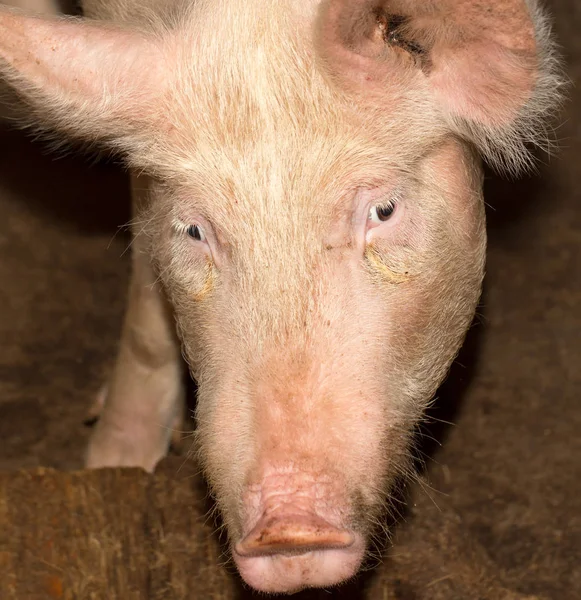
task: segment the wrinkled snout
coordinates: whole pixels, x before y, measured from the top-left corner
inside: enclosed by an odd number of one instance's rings
[[[247,512],[259,516],[246,521],[242,538],[233,545],[233,555],[240,574],[247,583],[258,590],[273,593],[293,593],[308,587],[324,587],[336,585],[352,577],[358,570],[365,552],[364,537],[344,523],[340,515],[346,513],[345,508],[336,496],[328,494],[328,487],[315,484],[308,486],[296,486],[292,492],[287,490],[294,485],[278,480],[278,488],[267,490],[262,486],[248,494],[245,499]]]

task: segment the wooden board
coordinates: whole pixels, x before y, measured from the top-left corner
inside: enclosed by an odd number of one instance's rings
[[[202,480],[193,463],[173,456],[162,463],[154,476],[137,469],[106,469],[94,471],[61,472],[44,468],[0,473],[0,599],[5,600],[130,600],[241,599],[256,596],[240,582],[224,545],[220,545],[213,519],[207,515],[212,507]],[[414,523],[413,528],[401,525],[394,549],[374,568],[331,595],[336,598],[380,600],[445,600],[478,598],[494,600],[530,598],[504,588],[498,581],[498,574],[486,554],[463,529],[461,519],[443,502],[437,509],[424,493],[417,500],[408,516]],[[299,598],[331,598],[328,591],[319,590],[298,594]]]

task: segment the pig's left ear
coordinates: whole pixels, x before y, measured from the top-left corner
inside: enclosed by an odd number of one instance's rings
[[[546,19],[534,0],[325,0],[321,6],[318,23],[319,47],[327,65],[341,79],[376,98],[405,81],[432,96],[436,106],[451,130],[474,142],[487,159],[498,167],[516,170],[530,160],[526,144],[547,144],[547,117],[560,102],[562,82]]]
[[[46,127],[61,130],[76,138],[86,141],[101,141],[129,152],[141,144],[143,136],[151,133],[159,117],[154,108],[156,99],[164,92],[164,67],[162,54],[153,39],[136,32],[72,18],[48,19],[32,16],[0,7],[0,78],[6,78]]]

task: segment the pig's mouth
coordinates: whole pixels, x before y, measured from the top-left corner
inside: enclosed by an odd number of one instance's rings
[[[357,573],[365,553],[365,538],[361,533],[332,524],[311,510],[297,510],[289,504],[282,504],[271,510],[265,511],[254,527],[232,547],[233,556],[239,571],[246,583],[260,591],[274,593],[293,593],[309,587],[330,587],[345,581]]]
[[[269,543],[260,549],[247,543],[245,539],[234,546],[233,555],[240,574],[246,583],[259,591],[273,593],[294,593],[308,587],[330,587],[341,583],[353,577],[359,569],[365,552],[365,543],[362,535],[353,533],[337,531],[323,536],[317,535],[317,539],[306,542],[304,539],[291,541],[285,537],[280,538],[274,543]],[[296,529],[296,523],[291,526]]]

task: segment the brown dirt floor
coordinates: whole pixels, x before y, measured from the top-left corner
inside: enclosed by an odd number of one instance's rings
[[[128,236],[120,227],[130,219],[125,175],[112,163],[89,164],[86,159],[69,155],[58,158],[20,132],[2,131],[0,143],[0,599],[130,599],[243,598],[251,595],[240,583],[219,547],[212,523],[204,520],[207,507],[195,465],[176,455],[167,459],[153,477],[136,470],[78,471],[90,430],[83,424],[88,407],[114,359],[129,271]],[[574,88],[559,133],[561,153],[542,162],[539,176],[509,183],[491,175],[487,182],[490,241],[487,281],[480,315],[432,413],[435,424],[426,428],[424,484],[412,488],[408,507],[381,565],[338,592],[312,592],[304,597],[417,600],[581,599],[581,205],[581,4],[576,0],[552,0],[552,10]],[[453,425],[438,425],[436,419],[451,420]]]

